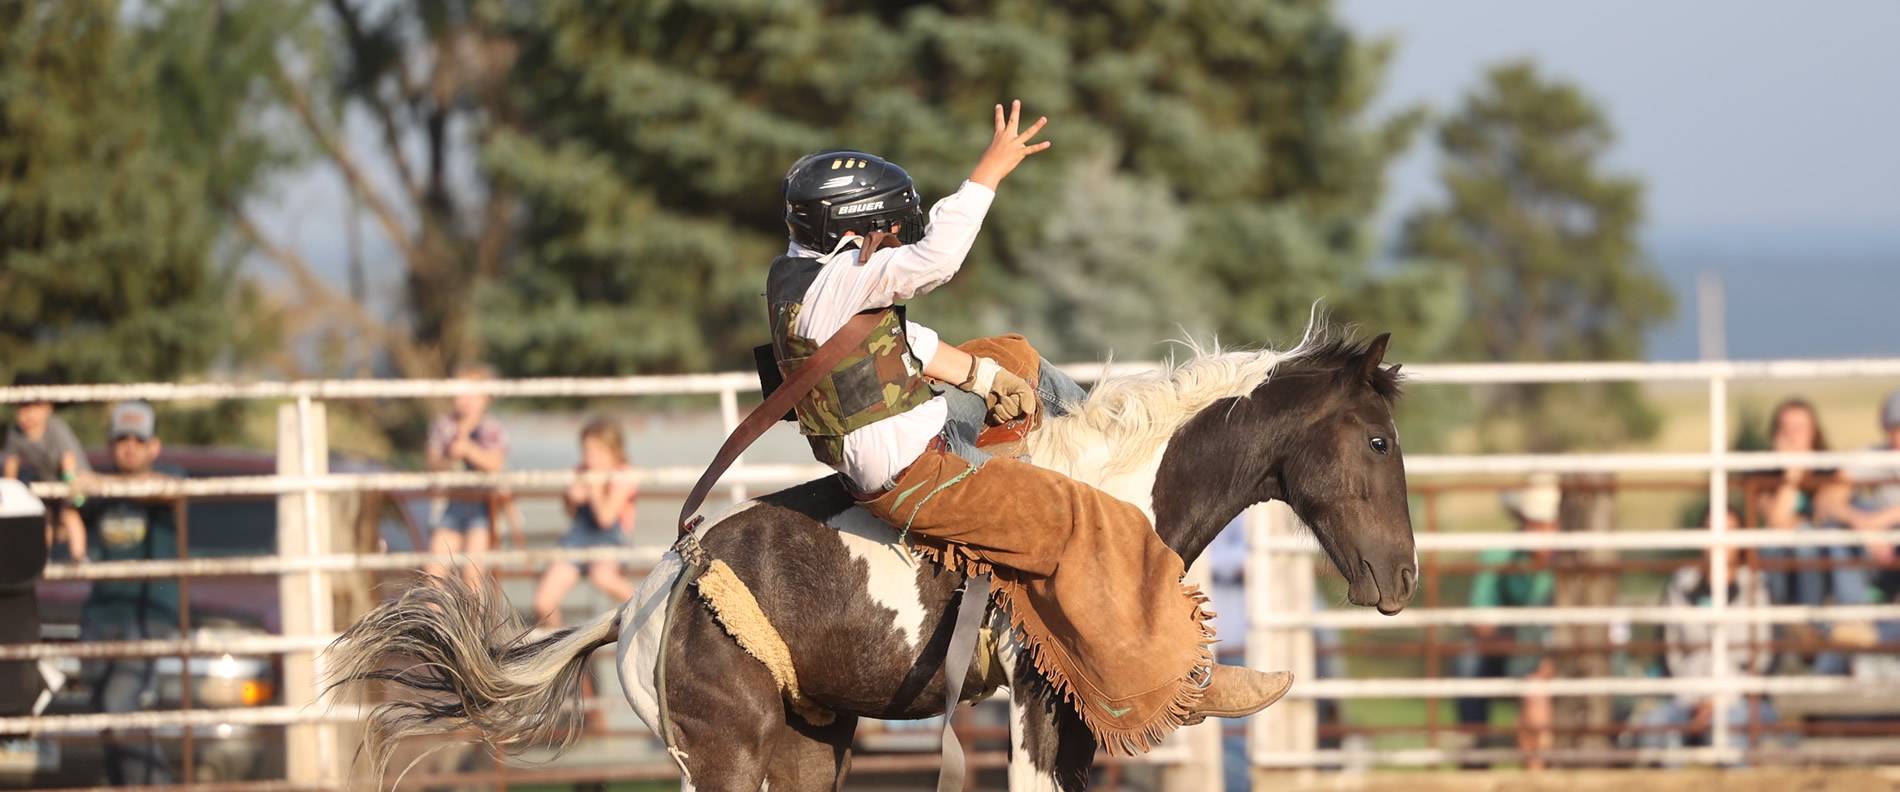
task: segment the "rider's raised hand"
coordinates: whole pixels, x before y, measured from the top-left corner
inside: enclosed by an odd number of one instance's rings
[[[993,190],[1027,157],[1050,148],[1051,141],[1032,143],[1028,142],[1039,133],[1047,122],[1047,117],[1040,117],[1026,130],[1018,131],[1021,101],[1013,100],[1006,118],[1003,105],[997,104],[994,111],[994,134],[992,140],[969,177],[970,181],[983,185]]]

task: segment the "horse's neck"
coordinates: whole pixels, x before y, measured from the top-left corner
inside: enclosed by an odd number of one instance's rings
[[[1164,427],[1166,441],[1138,438],[1104,438],[1077,448],[1051,449],[1048,445],[1032,442],[1030,462],[1087,483],[1139,508],[1168,545],[1190,566],[1217,534],[1246,508],[1259,501],[1259,494],[1230,485],[1258,477],[1252,472],[1234,470],[1239,461],[1231,458],[1213,459],[1194,451],[1195,445],[1205,446],[1209,434],[1231,429],[1227,422],[1201,418],[1203,414],[1214,410],[1229,418],[1234,415],[1234,398],[1219,400]],[[1161,502],[1156,499],[1161,489],[1169,490]],[[1178,444],[1181,453],[1168,454]]]
[[[1154,442],[1150,435],[1141,440],[1124,437],[1096,437],[1093,442],[1070,446],[1052,446],[1035,442],[1033,434],[1030,443],[1030,463],[1036,467],[1044,467],[1136,505],[1151,522],[1155,522],[1155,481],[1161,472],[1161,462],[1169,449],[1169,441]],[[1186,420],[1158,428],[1165,437],[1172,437]],[[1073,422],[1074,418],[1055,418],[1050,422]]]
[[[1057,449],[1031,442],[1030,463],[1068,476],[1137,506],[1152,523],[1155,518],[1152,507],[1154,483],[1168,443],[1152,444],[1152,448],[1134,452],[1140,455],[1139,459],[1129,459],[1128,446],[1143,444],[1103,438],[1074,449]],[[1066,421],[1075,419],[1064,417],[1053,421]]]

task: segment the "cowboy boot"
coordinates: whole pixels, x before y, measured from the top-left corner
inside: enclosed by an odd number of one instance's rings
[[[1254,714],[1268,707],[1284,696],[1292,684],[1293,674],[1283,671],[1266,672],[1239,666],[1216,664],[1211,667],[1203,697],[1184,720],[1184,726],[1198,723],[1208,717],[1238,718]]]

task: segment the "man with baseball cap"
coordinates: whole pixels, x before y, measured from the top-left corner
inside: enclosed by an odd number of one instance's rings
[[[95,580],[82,612],[81,639],[95,641],[162,639],[176,637],[180,604],[177,580]],[[178,555],[174,504],[168,500],[91,498],[81,510],[88,536],[89,557],[104,561],[175,559]],[[112,465],[102,478],[131,479],[170,475],[156,463],[161,449],[154,408],[145,401],[115,403],[110,412],[108,432]],[[141,710],[155,688],[153,658],[93,659],[82,663],[81,675],[88,683],[95,712],[125,712]],[[169,784],[173,778],[165,756],[147,732],[135,735],[109,735],[105,743],[105,771],[112,785]]]
[[[1849,476],[1858,488],[1846,519],[1854,529],[1869,532],[1881,532],[1900,527],[1900,464],[1849,470]],[[1885,439],[1871,448],[1876,451],[1900,451],[1900,390],[1895,390],[1887,396],[1882,405],[1879,416]],[[1871,541],[1868,548],[1871,555],[1884,561],[1892,558],[1894,550],[1891,544]]]

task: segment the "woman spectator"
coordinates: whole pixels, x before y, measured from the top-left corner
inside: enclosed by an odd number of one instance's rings
[[[1825,605],[1831,598],[1835,604],[1855,605],[1868,603],[1869,580],[1865,570],[1850,566],[1858,554],[1855,546],[1763,548],[1762,557],[1783,568],[1766,577],[1770,595],[1776,602],[1813,606]],[[1838,528],[1848,511],[1849,482],[1834,470],[1812,470],[1801,464],[1755,478],[1749,490],[1767,528],[1781,530],[1808,530]],[[1770,429],[1773,451],[1790,454],[1824,452],[1829,449],[1815,408],[1805,399],[1791,398],[1778,404],[1772,414]],[[1870,642],[1872,630],[1856,626],[1817,624],[1820,636],[1829,641]],[[1824,652],[1815,657],[1813,671],[1824,674],[1844,674],[1848,672],[1847,656],[1838,652]]]
[[[560,539],[559,546],[569,548],[616,547],[633,531],[637,486],[630,477],[617,476],[603,480],[579,479],[568,488],[563,501],[571,520],[569,531]],[[609,418],[591,419],[581,431],[582,464],[577,468],[582,474],[631,472],[620,426]],[[579,580],[582,564],[571,562],[555,562],[544,572],[534,596],[534,611],[541,624],[550,627],[560,626],[560,602]],[[620,561],[602,560],[585,564],[589,583],[617,603],[631,598],[635,588],[622,573]]]

